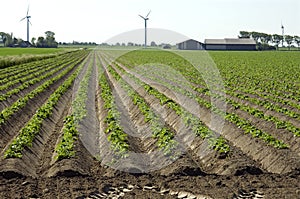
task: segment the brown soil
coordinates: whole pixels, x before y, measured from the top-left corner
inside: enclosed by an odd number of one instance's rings
[[[12,178],[7,178],[7,176],[0,176],[0,198],[83,198],[104,192],[106,187],[119,187],[130,184],[142,187],[146,185],[157,186],[160,190],[162,187],[177,191],[182,191],[209,196],[216,199],[231,198],[242,190],[249,191],[255,189],[264,194],[264,198],[288,198],[295,199],[299,198],[300,191],[299,180],[300,182],[299,172],[287,175],[265,174],[253,175],[246,172],[238,175],[205,175],[194,170],[186,170],[186,174],[174,173],[167,176],[152,174],[137,175],[114,171],[104,168],[100,165],[95,164],[93,172],[90,172],[88,176],[73,172],[58,173],[55,177],[41,177],[35,178],[19,176]],[[138,188],[127,194],[122,198],[176,198],[168,194],[163,195],[159,194],[154,191],[143,190]],[[168,167],[172,170],[172,166],[184,169],[184,166],[177,164]]]
[[[118,102],[118,109],[121,113],[121,122],[129,136],[130,142],[130,148],[132,152],[148,154],[149,158],[153,158],[152,163],[159,165],[168,165],[159,169],[141,173],[133,172],[142,171],[144,166],[129,168],[137,162],[122,161],[125,165],[119,165],[120,168],[126,168],[133,173],[125,172],[111,168],[105,161],[109,159],[111,155],[106,144],[106,136],[103,132],[104,126],[103,119],[106,113],[99,95],[98,79],[97,75],[93,75],[90,81],[89,99],[87,102],[90,106],[88,110],[89,115],[80,130],[91,134],[99,143],[100,151],[106,151],[101,158],[92,156],[84,143],[91,140],[79,140],[76,144],[76,158],[55,162],[52,158],[55,145],[61,133],[62,120],[69,110],[73,89],[66,93],[57,105],[52,116],[43,123],[42,131],[31,148],[27,148],[22,159],[12,159],[6,160],[0,159],[0,198],[102,198],[114,198],[118,194],[125,198],[135,198],[139,199],[150,198],[178,198],[189,195],[194,196],[219,199],[228,198],[235,198],[244,194],[253,195],[247,198],[254,198],[259,195],[265,198],[299,198],[300,192],[300,177],[299,156],[295,155],[289,150],[277,150],[258,140],[252,139],[235,126],[227,122],[220,134],[228,140],[231,147],[231,153],[226,158],[219,155],[215,152],[207,149],[207,142],[199,138],[188,136],[190,129],[183,126],[175,112],[164,106],[160,106],[159,102],[136,85],[128,78],[124,78],[129,84],[136,88],[138,92],[155,111],[160,114],[166,125],[174,130],[178,138],[188,143],[188,147],[183,145],[181,147],[187,148],[175,161],[169,162],[159,153],[150,153],[157,150],[156,142],[151,136],[148,124],[144,122],[139,110],[130,100],[123,89],[107,74],[111,85],[115,87],[114,94]],[[209,124],[211,117],[209,110],[201,109],[200,119]],[[152,85],[176,101],[168,89],[157,85]],[[94,135],[92,129],[100,129],[100,135]],[[186,106],[191,103],[186,98],[181,106]],[[96,118],[100,126],[93,126]],[[93,74],[97,74],[97,67],[93,68]],[[141,132],[146,134],[140,137]],[[82,79],[82,73],[78,79]]]

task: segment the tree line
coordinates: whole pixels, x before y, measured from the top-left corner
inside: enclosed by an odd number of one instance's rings
[[[78,46],[76,45],[81,46],[97,46],[97,43],[95,42],[82,42],[75,41],[71,42],[58,42],[59,45],[63,45],[68,46],[68,45],[73,46],[71,45],[76,46]]]
[[[132,46],[137,47],[141,47],[145,45],[143,44],[131,42],[128,42],[127,44],[123,42],[123,43],[118,42],[114,44],[102,43],[98,45],[101,46],[120,46],[124,47],[127,46],[134,47]],[[150,43],[150,47],[160,47],[165,49],[169,49],[172,48],[172,45],[167,43],[162,43],[158,44],[157,45],[155,41],[153,41]]]
[[[25,41],[19,38],[18,39],[14,37],[12,33],[11,34],[3,32],[0,32],[0,36],[4,47],[27,47],[31,46],[41,48],[57,48],[58,46],[58,44],[55,39],[55,33],[51,31],[46,31],[45,33],[45,37],[41,36],[36,39],[34,36],[31,40],[31,43]]]
[[[297,44],[297,45],[300,50],[300,37],[296,35],[295,36],[287,35],[270,34],[259,32],[251,31],[253,32],[244,31],[240,31],[239,39],[240,38],[253,38],[256,42],[260,50],[268,49],[272,48],[272,46],[276,48],[274,49],[278,49],[280,44],[284,47],[284,43],[286,43],[287,44],[289,49],[291,48],[293,44]]]

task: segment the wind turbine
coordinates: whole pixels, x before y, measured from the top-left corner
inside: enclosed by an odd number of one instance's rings
[[[29,43],[29,23],[32,25],[30,21],[31,16],[27,15],[29,14],[29,7],[28,5],[27,13],[25,17],[20,20],[20,21],[24,21],[22,20],[27,19],[27,40]]]
[[[149,20],[149,18],[148,17],[151,11],[151,9],[148,14],[147,13],[146,17],[144,17],[140,15],[139,16],[144,19],[145,23],[145,42],[144,47],[147,48],[147,20]]]

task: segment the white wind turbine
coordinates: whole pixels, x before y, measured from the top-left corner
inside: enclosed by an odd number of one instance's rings
[[[147,48],[147,20],[149,20],[149,18],[148,17],[151,11],[149,11],[149,13],[145,16],[147,17],[144,17],[140,15],[139,16],[144,19],[145,23],[145,42],[144,47]]]
[[[29,7],[28,5],[27,13],[25,17],[20,20],[20,21],[24,21],[22,20],[27,19],[27,40],[29,43],[29,24],[31,24],[32,25],[30,21],[31,16],[27,15],[29,14]]]

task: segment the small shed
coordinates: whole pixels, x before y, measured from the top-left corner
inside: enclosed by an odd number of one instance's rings
[[[204,50],[205,48],[204,49],[204,44],[198,41],[192,39],[188,39],[190,40],[187,40],[177,44],[177,48],[181,50]]]
[[[224,39],[205,39],[205,49],[208,50],[247,50],[245,51],[252,50],[256,50],[256,43],[254,39],[246,38],[226,38]]]

